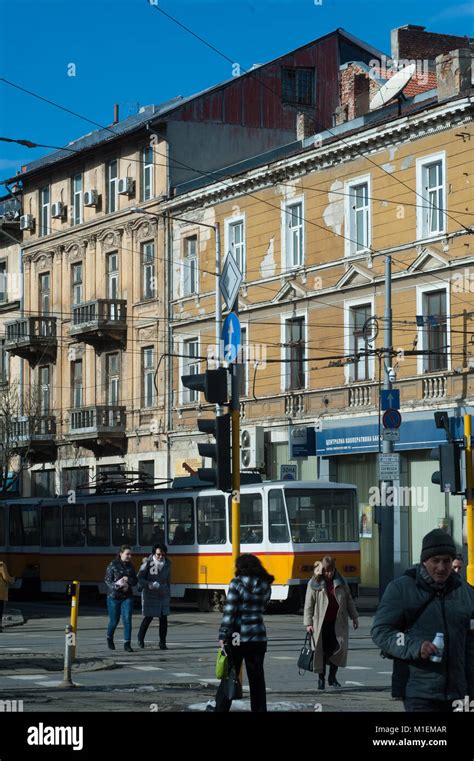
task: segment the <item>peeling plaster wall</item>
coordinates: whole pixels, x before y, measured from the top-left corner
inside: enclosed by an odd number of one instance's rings
[[[274,238],[271,238],[268,245],[267,252],[261,263],[260,268],[260,273],[262,278],[270,277],[276,274],[276,264],[274,254]]]
[[[344,188],[343,181],[337,180],[332,183],[328,197],[329,205],[324,209],[323,216],[324,222],[328,227],[332,228],[335,233],[339,235],[342,233],[342,229],[344,218],[344,196],[338,194],[343,192]]]

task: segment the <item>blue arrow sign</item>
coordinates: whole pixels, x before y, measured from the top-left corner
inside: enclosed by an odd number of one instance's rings
[[[382,419],[384,428],[393,429],[397,429],[400,427],[402,418],[399,411],[395,409],[389,409],[385,411]]]
[[[224,361],[229,362],[237,362],[239,357],[241,342],[241,326],[238,316],[232,311],[225,319],[221,334],[221,339],[223,346],[223,353]]]
[[[381,410],[387,410],[391,409],[400,410],[400,391],[397,389],[393,389],[389,390],[381,390]]]

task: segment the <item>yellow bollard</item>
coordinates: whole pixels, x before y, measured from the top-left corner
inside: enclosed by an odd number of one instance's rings
[[[468,554],[467,571],[466,577],[469,584],[474,585],[474,498],[473,491],[474,487],[473,466],[471,438],[472,434],[472,420],[471,415],[464,415],[464,431],[466,442],[465,457],[466,455],[466,513],[467,535]]]
[[[71,596],[71,610],[70,621],[71,631],[74,635],[72,649],[71,653],[72,661],[74,661],[76,657],[77,631],[79,603],[80,585],[80,581],[74,581],[68,585],[68,592]]]

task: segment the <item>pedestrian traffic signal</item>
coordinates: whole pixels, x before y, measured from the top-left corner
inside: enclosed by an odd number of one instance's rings
[[[431,451],[431,459],[439,460],[440,470],[433,473],[431,479],[433,484],[439,484],[441,492],[448,492],[454,495],[464,493],[461,488],[461,457],[459,444],[455,442],[449,442],[440,445]]]
[[[186,388],[203,393],[207,402],[223,405],[228,403],[228,371],[224,368],[219,368],[215,370],[208,370],[204,373],[200,374],[181,375],[181,381]]]
[[[208,481],[216,485],[217,488],[223,491],[230,491],[232,487],[231,462],[230,423],[230,413],[210,419],[198,420],[198,431],[205,433],[212,434],[216,440],[216,444],[202,443],[198,443],[198,451],[201,456],[212,458],[215,463],[215,468],[198,468],[198,474],[199,478],[204,481]]]

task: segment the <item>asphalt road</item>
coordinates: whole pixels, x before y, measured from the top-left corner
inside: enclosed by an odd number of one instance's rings
[[[107,619],[103,605],[80,607],[77,659],[73,669],[73,680],[77,688],[66,690],[60,687],[63,676],[64,631],[69,619],[68,603],[15,603],[10,606],[22,610],[28,620],[23,626],[6,626],[0,637],[0,689],[2,700],[23,700],[24,711],[167,711],[202,711],[218,685],[214,671],[217,649],[217,633],[221,615],[217,613],[203,614],[191,609],[174,609],[169,619],[168,652],[158,649],[158,626],[154,621],[148,632],[145,651],[136,648],[136,635],[141,618],[140,611],[135,611],[133,621],[133,653],[124,653],[121,624],[115,633],[116,651],[107,650],[105,633]],[[390,698],[391,662],[384,661],[369,636],[371,617],[362,615],[358,631],[351,630],[348,666],[338,672],[341,689],[328,688],[323,692],[317,690],[317,678],[311,674],[299,675],[296,663],[304,637],[303,616],[277,613],[265,616],[269,641],[265,664],[269,711],[376,711],[399,712],[403,710],[401,703]],[[248,710],[248,689],[244,679],[244,700],[235,704],[232,710]]]

